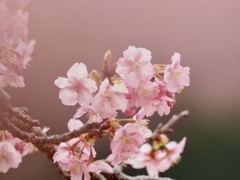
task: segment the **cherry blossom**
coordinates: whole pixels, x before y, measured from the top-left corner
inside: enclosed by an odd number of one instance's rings
[[[134,124],[136,127],[139,133],[145,138],[150,138],[152,134],[152,132],[148,127],[149,120],[147,119],[143,119],[145,115],[144,109],[142,109],[144,108],[140,109],[138,113],[132,118],[135,120],[136,120]]]
[[[152,146],[149,144],[145,144],[140,147],[140,151],[141,153],[138,158],[134,159],[131,161],[129,161],[129,165],[130,163],[133,167],[133,168],[137,169],[146,167],[146,169],[149,175],[154,178],[159,177],[159,173],[162,167],[165,167],[165,165],[163,162],[163,160],[166,156],[166,152],[161,150],[156,151],[152,151]]]
[[[89,83],[86,79],[94,81],[88,78],[87,69],[85,65],[76,63],[70,68],[67,74],[67,78],[59,78],[54,82],[61,89],[59,97],[64,104],[75,105],[78,101],[81,106],[77,111],[73,117],[75,119],[70,119],[68,125],[70,132],[83,126],[82,122],[76,119],[81,117],[86,113],[88,119],[87,123],[100,123],[107,118],[112,129],[109,130],[111,140],[110,147],[112,153],[106,158],[110,163],[115,166],[122,162],[131,164],[134,168],[146,167],[148,174],[152,177],[158,177],[159,172],[164,172],[177,162],[184,148],[185,142],[185,138],[178,144],[175,142],[161,144],[161,149],[153,149],[151,145],[147,144],[142,145],[146,138],[151,138],[152,132],[147,126],[149,121],[144,116],[150,117],[156,112],[161,116],[169,114],[172,106],[175,101],[175,91],[169,89],[172,79],[168,77],[173,68],[180,70],[184,69],[180,64],[180,58],[177,53],[173,56],[171,65],[163,66],[165,70],[163,74],[156,75],[151,64],[151,52],[143,48],[137,48],[130,46],[124,53],[124,57],[119,59],[116,71],[121,78],[115,76],[106,78],[102,80],[100,75],[96,81],[99,87],[97,88],[96,83]],[[72,179],[90,178],[89,172],[98,172],[102,170],[111,171],[112,167],[101,161],[94,161],[92,151],[88,143],[81,140],[80,138],[60,145],[54,156],[55,162],[57,162],[62,169],[70,173]],[[126,115],[132,115],[136,113],[132,119],[126,119],[126,121],[132,121],[121,126],[116,118],[120,110]],[[86,89],[91,85],[91,90],[87,96],[79,91],[84,88]],[[178,91],[182,85],[188,85],[179,81]],[[85,77],[85,81],[81,80]],[[118,124],[111,123],[113,121]],[[85,149],[85,153],[81,152]],[[68,95],[71,93],[75,95]],[[85,146],[88,147],[86,151]]]
[[[181,156],[179,155],[183,152],[186,142],[186,137],[185,137],[178,143],[174,141],[170,142],[167,144],[166,144],[165,148],[167,153],[167,157],[169,164],[173,164],[176,163],[180,160]]]
[[[59,94],[59,98],[61,99],[63,104],[66,105],[72,106],[77,104],[78,103],[83,106],[85,106],[89,104],[92,98],[93,94],[93,93],[97,91],[97,87],[95,81],[87,77],[88,75],[87,69],[85,65],[82,63],[76,63],[68,70],[67,74],[67,78],[61,77],[57,77],[59,78],[55,80],[55,85],[59,87],[61,89]]]
[[[59,97],[64,105],[72,106],[79,104],[80,106],[74,116],[69,120],[67,125],[70,132],[63,135],[64,138],[68,138],[68,142],[53,141],[60,144],[51,145],[51,140],[48,145],[54,147],[51,152],[55,152],[52,157],[55,164],[60,167],[64,174],[68,174],[71,180],[80,180],[78,179],[90,180],[95,173],[107,172],[114,173],[112,166],[117,166],[121,163],[129,164],[137,169],[145,167],[150,177],[154,178],[158,177],[160,173],[164,172],[179,161],[185,146],[186,138],[184,138],[178,143],[174,141],[170,141],[161,129],[156,129],[153,133],[148,127],[149,119],[144,119],[145,116],[150,117],[157,113],[159,116],[168,115],[175,102],[175,93],[181,91],[184,86],[190,86],[190,81],[189,76],[190,72],[190,68],[180,66],[180,54],[176,53],[172,56],[172,63],[169,65],[151,64],[151,52],[144,48],[137,48],[133,46],[129,46],[123,53],[123,57],[118,59],[120,60],[110,68],[111,55],[109,51],[104,58],[104,64],[103,75],[94,70],[89,73],[85,64],[77,62],[71,66],[67,73],[67,77],[58,77],[54,82],[57,87],[60,88]],[[17,0],[15,4],[9,1],[10,10],[6,5],[0,3],[0,19],[10,30],[3,31],[4,28],[0,27],[0,35],[3,34],[0,38],[0,87],[4,87],[8,85],[15,87],[24,87],[24,80],[22,76],[22,69],[26,68],[31,58],[30,58],[35,42],[26,39],[22,39],[23,34],[27,36],[27,28],[18,32],[11,29],[14,24],[15,20],[25,24],[28,19],[26,14],[15,18],[10,21],[1,19],[10,13],[13,17],[16,12],[22,13],[16,9],[26,4]],[[0,131],[0,172],[6,173],[10,168],[17,168],[23,157],[35,150],[34,146],[19,139],[13,137],[8,131]],[[111,139],[110,146],[111,154],[107,156],[105,161],[99,160],[95,160],[96,156],[94,145],[97,136],[101,137],[107,135]],[[40,139],[47,137],[46,133],[47,129],[43,128],[40,133],[42,135]],[[81,120],[86,117],[86,126]],[[78,134],[81,127],[84,133]],[[86,127],[92,130],[87,133]],[[101,129],[91,129],[97,126]],[[169,126],[157,126],[160,128]],[[11,35],[10,40],[6,38]],[[120,119],[121,115],[125,118]],[[14,40],[18,40],[17,44]],[[75,138],[69,139],[74,136]],[[7,2],[3,0],[1,2]]]
[[[187,138],[183,138],[180,142],[181,143],[171,142],[167,143],[162,149],[154,150],[151,145],[147,143],[141,146],[140,148],[140,152],[141,152],[137,158],[133,159],[128,162],[130,164],[135,168],[137,169],[146,167],[147,171],[150,176],[155,178],[159,176],[159,172],[164,172],[169,169],[172,165],[178,162],[180,158],[180,155],[183,151],[185,145],[186,139]]]
[[[0,131],[0,172],[6,173],[10,168],[17,168],[18,166],[22,161],[22,157],[26,156],[26,155],[36,151],[36,148],[30,143],[26,143],[18,138],[14,138],[11,133],[7,132],[9,131],[3,130],[5,131]]]
[[[145,81],[141,82],[137,88],[136,95],[137,95],[137,99],[136,106],[138,107],[142,107],[148,104],[154,99],[158,96],[159,91],[158,84],[155,82],[148,81]]]
[[[78,142],[81,140],[78,138],[74,138],[67,142],[63,142],[58,146],[57,150],[54,155],[53,157],[54,163],[57,162],[62,169],[66,171],[70,171],[71,167],[72,168],[74,160],[73,153],[74,153],[72,149],[70,148],[73,146]]]
[[[93,108],[97,111],[102,118],[102,119],[107,118],[115,117],[117,114],[117,110],[120,110],[125,111],[127,106],[127,101],[125,97],[126,92],[127,94],[127,89],[125,85],[121,81],[116,84],[112,85],[111,86],[108,79],[105,79],[101,84],[99,88],[99,92],[94,96],[94,99],[92,104]]]
[[[25,86],[24,82],[24,78],[22,76],[15,74],[17,73],[11,72],[8,70],[6,71],[1,75],[1,72],[0,75],[0,87],[7,87],[5,86],[9,85],[13,87],[23,87]]]
[[[16,150],[13,144],[6,142],[0,142],[0,172],[5,173],[11,168],[17,168],[22,161],[22,157],[19,151]]]
[[[131,123],[127,123],[127,124],[120,128],[115,132],[113,140],[112,140],[110,145],[112,152],[112,154],[106,159],[109,161],[114,165],[119,164],[117,163],[123,162],[131,158],[133,158],[137,156],[139,152],[139,150],[138,148],[145,140],[141,133],[139,132],[138,131],[135,125]]]
[[[153,81],[155,82],[147,81],[142,81],[136,89],[130,89],[128,95],[126,96],[128,100],[128,109],[135,107],[135,109],[139,107],[143,107],[142,109],[142,113],[145,112],[144,114],[148,117],[152,116],[156,111],[157,111],[160,116],[167,115],[170,113],[170,107],[169,103],[173,103],[174,101],[171,97],[170,99],[172,93],[167,91],[165,87],[165,84],[161,81]]]
[[[65,171],[70,171],[71,177],[73,180],[83,176],[84,174],[85,179],[90,179],[89,171],[88,171],[87,167],[89,163],[90,157],[90,156],[95,157],[96,153],[92,146],[88,143],[87,142],[83,142],[80,138],[75,138],[65,143],[61,143],[58,148],[56,153],[54,154],[53,158],[54,162],[58,162],[59,166]]]
[[[160,99],[156,99],[152,101],[150,105],[149,103],[149,105],[144,107],[145,112],[148,117],[153,115],[156,111],[158,112],[159,116],[163,116],[164,114],[167,115],[170,113],[170,107],[167,102],[166,100]]]
[[[136,88],[139,84],[140,82],[145,80],[149,80],[153,77],[154,73],[153,65],[151,64],[151,60],[152,56],[150,51],[144,48],[137,48],[133,46],[129,46],[128,49],[123,52],[124,57],[118,59],[116,72],[121,76],[128,87]]]
[[[7,131],[0,131],[0,133],[2,137],[1,142],[5,142],[13,145],[18,152],[20,152],[21,156],[23,157],[35,151],[35,150],[34,146],[30,143],[27,143],[23,141],[18,138],[14,138],[11,133],[10,133]]]
[[[102,118],[98,112],[99,111],[95,110],[94,106],[91,106],[91,105],[87,107],[82,107],[78,108],[76,113],[75,114],[73,118],[78,118],[87,113],[88,121],[89,124],[95,123],[99,123],[102,122],[103,119]]]
[[[189,86],[190,84],[190,76],[189,78],[190,71],[189,73],[190,69],[189,67],[182,67],[180,64],[180,57],[181,57],[179,53],[174,53],[174,55],[172,57],[172,64],[165,67],[164,76],[164,82],[165,80],[167,90],[171,92],[176,92],[183,86]]]
[[[0,87],[5,87],[9,85],[13,87],[25,87],[24,80],[22,74],[23,69],[26,69],[28,65],[32,58],[31,57],[35,44],[35,40],[29,40],[27,36],[28,34],[28,29],[27,25],[28,21],[28,13],[24,12],[23,10],[28,2],[29,1],[23,0],[24,1],[16,0],[2,0],[0,3],[0,25],[1,23],[0,30]],[[3,69],[2,67],[6,67]]]
[[[126,97],[128,101],[127,112],[123,112],[126,114],[132,115],[138,107],[142,107],[147,106],[155,99],[156,99],[159,93],[159,89],[158,84],[157,82],[145,81],[141,81],[137,88],[129,88],[128,95],[127,93]]]
[[[111,172],[113,172],[112,167],[106,163],[100,160],[95,161],[92,159],[96,156],[96,152],[92,145],[88,142],[87,142],[80,138],[75,138],[65,143],[61,143],[58,147],[56,152],[53,157],[54,163],[58,162],[58,164],[64,171],[69,172],[71,176],[71,180],[77,180],[79,179],[90,180],[91,176],[90,176],[89,172],[96,172],[98,173],[102,171]]]
[[[146,167],[148,175],[154,178],[159,176],[159,173],[164,172],[179,161],[185,146],[186,138],[184,138],[178,143],[174,141],[169,142],[168,138],[160,131],[157,135],[148,128],[149,120],[143,118],[152,116],[157,112],[159,116],[168,115],[175,101],[175,93],[190,85],[190,68],[181,66],[179,53],[174,53],[171,65],[151,64],[152,55],[150,51],[144,48],[137,48],[133,46],[129,46],[115,64],[110,67],[112,57],[110,51],[105,54],[102,74],[94,70],[89,73],[85,64],[76,62],[67,72],[67,77],[58,77],[54,82],[59,89],[59,97],[63,104],[69,106],[80,105],[75,114],[68,122],[69,133],[55,136],[47,136],[46,132],[49,128],[41,129],[38,121],[32,121],[25,113],[21,114],[16,109],[7,107],[7,111],[0,112],[1,119],[0,142],[0,173],[5,173],[11,168],[17,168],[22,161],[22,157],[35,151],[33,144],[43,151],[48,151],[48,156],[53,154],[52,160],[62,170],[63,174],[68,174],[71,180],[90,180],[95,173],[107,172],[114,173],[112,166],[116,166],[120,163],[131,164],[135,169]],[[23,10],[30,0],[0,0],[0,88],[9,86],[14,87],[25,87],[23,72],[29,65],[36,42],[28,38],[28,13]],[[105,160],[95,160],[97,152],[94,147],[96,133],[100,136],[108,135],[111,141],[110,145],[111,153]],[[86,113],[88,126],[85,126],[79,119]],[[79,128],[91,127],[89,132],[84,129],[83,134],[77,134]],[[9,132],[3,129],[2,125],[10,128]],[[131,117],[119,119],[122,115]],[[59,142],[63,136],[66,142]],[[101,130],[91,129],[98,126]],[[4,119],[10,120],[4,125]],[[14,136],[22,136],[22,140]],[[26,129],[31,131],[26,133]],[[151,144],[143,142],[151,142]]]

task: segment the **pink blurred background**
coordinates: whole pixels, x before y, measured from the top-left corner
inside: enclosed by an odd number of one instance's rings
[[[151,50],[153,58],[153,63],[170,63],[173,52],[179,52],[182,56],[182,65],[191,67],[191,86],[185,89],[177,98],[177,103],[171,114],[178,113],[182,110],[189,109],[192,115],[189,119],[194,127],[203,126],[215,128],[222,130],[238,126],[240,101],[240,75],[239,71],[240,63],[240,1],[236,0],[225,1],[213,0],[202,0],[160,1],[126,0],[116,1],[104,0],[100,1],[86,0],[73,0],[69,1],[63,0],[46,0],[36,1],[32,0],[27,7],[29,14],[29,37],[35,39],[37,43],[33,55],[33,60],[24,75],[27,88],[21,89],[6,89],[12,97],[12,105],[17,106],[24,106],[28,108],[32,117],[38,118],[43,126],[51,127],[50,134],[61,133],[67,131],[66,125],[68,120],[75,113],[76,107],[63,106],[58,98],[59,89],[54,84],[54,80],[59,76],[64,76],[71,65],[76,62],[82,62],[86,64],[89,71],[93,69],[101,71],[102,60],[105,52],[110,49],[115,60],[122,56],[122,52],[130,45],[141,47]],[[37,179],[61,179],[52,165],[43,154],[39,153],[25,158],[19,169],[10,171],[7,175],[0,175],[0,180]],[[192,127],[186,123],[185,131],[195,131]],[[195,119],[199,114],[201,118]],[[102,152],[107,150],[102,147]]]

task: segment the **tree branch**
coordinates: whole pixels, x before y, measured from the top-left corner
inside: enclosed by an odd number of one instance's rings
[[[164,134],[173,132],[173,129],[172,128],[175,124],[184,119],[189,115],[189,111],[187,110],[185,110],[183,111],[177,115],[173,115],[171,119],[170,119],[164,126],[161,122],[154,131],[150,139],[147,140],[159,139],[158,138],[160,134]]]

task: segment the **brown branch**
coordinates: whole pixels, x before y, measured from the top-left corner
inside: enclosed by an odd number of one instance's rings
[[[105,121],[102,122],[102,124],[86,124],[81,128],[77,130],[59,135],[59,134],[48,136],[43,133],[38,120],[31,118],[27,113],[26,108],[15,108],[11,107],[10,97],[4,90],[0,88],[0,127],[1,130],[8,130],[13,136],[18,138],[26,142],[30,142],[37,148],[43,152],[47,153],[47,155],[51,160],[55,150],[55,145],[59,145],[61,142],[65,142],[70,140],[81,135],[82,134],[87,133],[91,136],[100,136],[102,132],[106,129],[106,126],[104,125]]]
[[[22,120],[23,122],[28,124],[32,126],[36,126],[38,127],[40,126],[40,122],[38,120],[34,119],[33,119],[29,116],[27,115],[28,111],[27,109],[23,107],[21,108],[17,107],[19,108],[14,107],[16,108],[11,108],[11,109],[10,113],[17,118]]]
[[[156,139],[158,138],[160,134],[164,134],[168,133],[173,132],[173,129],[172,128],[175,124],[184,119],[189,115],[189,111],[188,110],[184,110],[186,111],[183,111],[177,115],[173,115],[171,119],[170,119],[164,126],[161,122],[154,131],[151,138],[150,138],[151,140]]]

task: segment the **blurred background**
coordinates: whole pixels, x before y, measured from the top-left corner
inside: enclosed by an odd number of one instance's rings
[[[54,84],[54,80],[59,76],[65,77],[68,69],[76,62],[82,62],[86,64],[89,71],[93,69],[101,71],[103,55],[109,49],[112,53],[114,61],[122,56],[122,52],[130,45],[149,49],[152,53],[152,63],[170,63],[173,52],[179,52],[182,56],[181,62],[183,66],[189,66],[191,70],[191,86],[186,88],[177,98],[177,102],[169,116],[155,119],[151,121],[150,126],[153,127],[161,121],[166,122],[171,116],[189,108],[191,115],[175,127],[175,133],[170,136],[171,140],[179,141],[187,135],[187,144],[180,163],[165,173],[161,175],[181,180],[195,180],[236,179],[240,178],[239,166],[240,162],[240,89],[240,75],[239,71],[240,63],[240,1],[236,0],[223,1],[215,0],[202,0],[160,1],[126,0],[116,1],[104,0],[100,1],[88,0],[73,0],[69,1],[61,0],[47,0],[35,1],[31,0],[26,9],[29,13],[29,37],[35,39],[37,43],[33,54],[33,60],[24,75],[26,85],[24,89],[6,88],[7,92],[11,95],[13,106],[23,106],[28,108],[31,116],[40,120],[42,126],[47,126],[51,128],[49,134],[63,133],[67,131],[67,122],[73,115],[78,107],[69,107],[62,105],[58,97],[59,90]],[[0,174],[0,180],[40,180],[45,179],[58,180],[63,179],[45,155],[41,153],[35,153],[24,158],[18,169],[12,169],[6,174]],[[99,157],[106,157],[110,151],[108,146],[99,146],[106,140],[99,140],[96,146]],[[128,169],[127,174],[140,174],[140,171]]]

